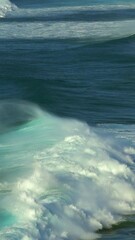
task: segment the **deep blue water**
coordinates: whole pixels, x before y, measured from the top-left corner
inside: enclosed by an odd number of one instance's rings
[[[52,0],[48,1],[20,0],[0,0],[0,148],[0,240],[50,240],[65,239],[72,240],[101,238],[102,239],[122,239],[133,240],[135,236],[135,180],[134,176],[135,142],[135,30],[135,1],[79,0]]]

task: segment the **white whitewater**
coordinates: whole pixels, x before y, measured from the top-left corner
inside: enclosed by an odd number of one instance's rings
[[[0,0],[0,18],[5,17],[5,16],[7,13],[8,12],[13,10],[17,8],[17,7],[8,0]]]
[[[17,8],[13,5],[7,0],[0,0],[2,3],[0,9],[0,16],[4,17],[6,13],[16,8],[16,11],[8,15],[9,18],[7,22],[0,26],[0,33],[1,31],[0,39],[59,39],[63,40],[68,39],[76,39],[83,43],[83,41],[87,43],[92,41],[93,42],[107,41],[117,39],[128,37],[135,34],[134,27],[135,23],[135,19],[129,19],[121,21],[95,21],[90,21],[91,17],[89,14],[88,18],[86,17],[85,21],[74,21],[74,18],[70,20],[70,14],[72,17],[77,15],[82,14],[87,16],[87,12],[92,13],[93,10],[97,11],[102,11],[106,12],[111,10],[130,9],[132,10],[135,9],[135,3],[124,4],[103,4],[86,6],[54,7],[33,8]],[[21,22],[14,21],[10,21],[10,18],[15,18],[19,20],[21,17]],[[26,21],[25,18],[30,20],[34,18],[34,21]],[[68,21],[64,20],[64,19],[69,17]],[[53,22],[50,20],[54,18]],[[62,20],[57,20],[60,18]],[[35,20],[38,19],[38,21]]]
[[[135,213],[135,178],[134,173],[135,169],[134,162],[135,157],[134,126],[114,125],[110,125],[95,127],[89,127],[87,124],[74,120],[61,119],[42,111],[36,106],[20,103],[20,109],[23,109],[24,115],[32,106],[32,111],[35,115],[35,119],[22,125],[18,126],[11,131],[3,133],[0,138],[1,142],[0,148],[3,161],[0,162],[1,168],[0,203],[2,214],[6,215],[0,235],[0,240],[14,240],[18,239],[23,240],[58,240],[62,239],[75,240],[81,239],[88,240],[100,237],[95,231],[105,228],[109,228],[114,224],[126,220],[126,215]],[[24,106],[26,107],[24,113]],[[28,118],[26,113],[26,120]]]

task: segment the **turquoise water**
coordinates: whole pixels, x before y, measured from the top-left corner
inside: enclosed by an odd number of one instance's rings
[[[0,240],[90,240],[97,239],[118,240],[122,239],[133,240],[135,236],[135,179],[134,175],[135,169],[135,113],[134,109],[135,101],[135,83],[134,79],[135,73],[135,1],[115,1],[91,0],[77,1],[53,0],[49,1],[17,0],[0,0],[0,148]]]

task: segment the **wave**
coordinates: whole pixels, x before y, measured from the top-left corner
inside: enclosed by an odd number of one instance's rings
[[[5,22],[4,25],[4,29],[1,25],[0,29],[1,33],[0,39],[42,39],[53,40],[51,39],[58,40],[74,39],[81,42],[84,41],[89,42],[87,41],[97,42],[115,39],[124,38],[127,36],[135,34],[134,33],[134,28],[135,20],[127,20],[129,21],[101,22],[80,22],[82,21],[74,22],[76,21],[70,22],[63,21],[57,22],[35,22],[20,22],[19,24],[15,22],[11,22],[10,24]]]
[[[44,112],[36,106],[30,104],[25,102],[23,106],[24,113],[24,105],[29,111],[32,105],[32,112],[40,112],[40,114],[35,114],[34,118],[15,129],[0,136],[1,143],[0,148],[1,159],[1,172],[0,176],[1,180],[0,191],[0,218],[4,224],[0,226],[1,230],[0,235],[1,240],[14,239],[40,240],[43,239],[54,240],[71,239],[92,239],[100,237],[97,231],[106,228],[110,228],[112,225],[122,221],[126,215],[135,213],[135,178],[134,173],[135,169],[134,164],[135,155],[134,126],[116,125],[103,125],[91,127],[85,123],[70,119],[62,119]],[[22,109],[22,103],[20,103],[20,111]],[[7,173],[2,175],[3,172]]]
[[[12,0],[15,4],[16,5],[22,8],[24,7],[27,8],[33,8],[42,6],[47,7],[60,7],[65,8],[74,7],[81,8],[85,7],[87,8],[89,7],[93,9],[113,9],[130,8],[134,8],[135,6],[134,0],[128,0],[128,4],[126,0],[114,0],[113,3],[108,3],[108,1],[106,0],[90,0],[92,1],[86,0],[82,0],[75,2],[74,2],[71,0],[68,1],[68,2],[60,0],[55,1],[55,2],[52,0],[48,1],[48,0],[44,2],[45,1],[39,0],[34,0],[36,1],[30,0],[21,0],[23,1],[16,0]]]
[[[113,19],[120,17],[123,18],[128,15],[128,11],[131,12],[131,16],[133,20],[134,16],[135,5],[133,1],[128,1],[128,5],[126,2],[117,1],[116,3],[111,4],[105,1],[96,1],[92,2],[94,1],[89,2],[86,0],[86,4],[83,0],[83,2],[79,1],[78,3],[73,3],[72,1],[67,3],[64,3],[60,1],[55,2],[49,1],[43,2],[42,0],[38,1],[28,0],[27,1],[23,0],[22,1],[14,0],[8,1],[10,0],[1,0],[0,13],[0,17],[4,17],[7,12],[10,11],[18,9],[19,10],[17,14],[17,16],[29,17],[32,16],[40,16],[44,15],[46,16],[59,18],[59,15],[64,15],[65,18],[68,18],[68,15],[71,20],[74,19],[74,14],[76,18],[77,17],[83,17],[83,20],[88,19],[88,18],[93,21],[99,18],[99,21],[103,19],[105,16],[109,19],[111,15]],[[118,13],[116,12],[119,11]]]
[[[100,22],[121,21],[130,20],[134,20],[135,18],[135,9],[128,9],[106,10],[97,10],[86,8],[88,9],[72,8],[56,8],[52,9],[36,9],[36,11],[31,10],[19,11],[19,16],[13,17],[10,16],[4,21],[9,22],[7,21],[18,22],[36,22],[34,23],[41,22],[59,22],[64,20],[66,22]]]
[[[135,5],[121,5],[117,4],[113,5],[107,4],[102,5],[98,4],[99,5],[77,6],[65,6],[67,7],[62,6],[54,7],[56,6],[47,7],[41,4],[40,4],[36,7],[31,7],[33,6],[31,3],[30,7],[19,7],[17,13],[16,11],[15,18],[12,18],[9,16],[12,21],[17,21],[16,17],[18,17],[18,21],[22,19],[21,18],[25,21],[29,20],[30,21],[38,21],[42,20],[47,21],[61,21],[62,19],[65,21],[87,21],[91,22],[96,21],[107,21],[128,20],[134,19]],[[35,2],[32,3],[35,4]]]
[[[56,6],[46,7],[39,3],[39,5],[33,8],[32,1],[30,1],[27,7],[21,7],[14,13],[3,19],[4,24],[0,26],[1,35],[0,38],[3,39],[49,39],[56,39],[60,40],[73,39],[86,42],[96,42],[122,38],[134,34],[134,23],[135,25],[134,13],[135,5],[133,4],[125,5],[127,4],[96,4],[92,4],[88,6]],[[3,1],[1,9],[6,9],[5,6],[7,6],[10,11],[13,6],[8,0]],[[5,16],[5,12],[0,15]],[[19,4],[18,0],[15,4]]]

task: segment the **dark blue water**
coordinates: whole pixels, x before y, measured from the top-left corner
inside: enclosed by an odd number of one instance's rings
[[[130,4],[114,3],[112,7],[104,1],[91,2],[85,1],[84,7],[82,2],[78,2],[76,7],[72,6],[73,2],[65,3],[64,1],[60,2],[41,4],[38,1],[38,6],[31,1],[15,2],[21,7],[25,6],[27,9],[17,11],[5,18],[1,19],[0,52],[1,83],[0,94],[1,99],[11,98],[28,100],[37,103],[49,111],[62,116],[74,117],[85,120],[90,123],[134,123],[134,100],[134,77],[135,73],[134,62],[134,53],[135,49],[134,42],[134,17],[135,13],[134,4]]]
[[[134,169],[135,149],[135,131],[134,127],[135,121],[135,23],[135,1],[91,1],[57,0],[53,1],[13,0],[11,4],[8,0],[0,0],[0,129],[0,230],[1,228],[0,239],[44,240],[61,239],[93,239],[99,236],[103,239],[134,239],[135,235],[134,213],[135,209]],[[15,201],[16,208],[12,208]]]

